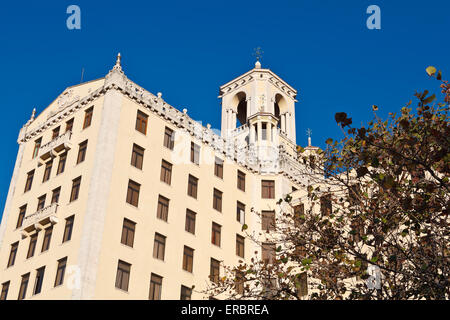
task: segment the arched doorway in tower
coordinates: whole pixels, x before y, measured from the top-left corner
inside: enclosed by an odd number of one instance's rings
[[[239,127],[246,124],[247,122],[247,107],[246,94],[243,92],[239,92],[236,96],[238,104],[237,105],[237,123],[237,127]]]

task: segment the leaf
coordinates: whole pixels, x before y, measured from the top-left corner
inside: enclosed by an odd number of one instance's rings
[[[242,225],[242,227],[241,231],[243,231],[247,229],[248,229],[248,225],[247,224],[243,224],[245,225]]]
[[[435,100],[436,98],[435,94],[434,94],[430,96],[422,102],[425,104],[427,104]]]
[[[329,145],[332,144],[333,140],[332,138],[329,138],[324,142]]]
[[[372,105],[372,109],[373,111],[377,111],[378,110],[378,106],[374,105]]]
[[[426,71],[429,76],[433,76],[436,72],[437,71],[435,67],[431,66],[430,66],[426,68]]]

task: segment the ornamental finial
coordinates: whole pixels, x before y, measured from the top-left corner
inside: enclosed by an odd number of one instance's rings
[[[36,108],[33,108],[32,115],[31,114],[31,119],[29,120],[34,120],[36,111]]]
[[[311,141],[312,131],[309,127],[306,131],[308,138],[308,146],[311,146]]]
[[[118,53],[115,65],[113,68],[113,70],[116,70],[122,72],[121,61],[121,55],[122,54]]]

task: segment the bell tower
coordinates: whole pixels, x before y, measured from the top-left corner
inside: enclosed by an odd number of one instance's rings
[[[247,141],[250,145],[259,141],[276,142],[278,133],[280,134],[295,144],[296,140],[295,119],[295,106],[297,91],[270,70],[261,68],[261,64],[258,58],[253,69],[227,83],[220,87],[220,96],[222,103],[221,136],[227,139],[236,136],[237,133],[248,130],[248,136]]]

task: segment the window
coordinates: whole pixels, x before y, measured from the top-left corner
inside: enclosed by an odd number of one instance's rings
[[[17,254],[17,253],[19,242],[16,242],[11,245],[10,253],[8,261],[7,267],[13,266],[14,265]]]
[[[297,281],[294,283],[296,283],[297,293],[299,297],[304,296],[306,296],[308,293],[307,277],[307,273],[306,272],[302,272],[304,273],[297,274]]]
[[[46,195],[47,194],[40,196],[38,199],[37,211],[38,211],[44,208],[45,205]]]
[[[243,191],[245,191],[245,173],[242,172],[238,170],[237,173],[237,188]]]
[[[184,246],[183,259],[183,270],[185,270],[192,273],[193,271],[193,265],[194,249]]]
[[[195,228],[196,214],[194,211],[187,209],[186,212],[186,219],[185,230],[190,233],[195,234]]]
[[[167,127],[165,127],[164,140],[164,141],[163,145],[171,150],[173,150],[174,146],[175,135],[173,130]]]
[[[193,142],[191,142],[191,152],[190,156],[191,162],[195,163],[195,164],[199,165],[200,151],[200,146],[197,145]]]
[[[53,159],[52,159],[46,163],[43,177],[43,181],[42,182],[48,181],[51,175],[51,171],[53,163]]]
[[[33,170],[29,172],[28,171],[26,183],[24,191],[25,192],[29,191],[31,189],[34,176],[34,170]]]
[[[70,120],[66,122],[66,127],[65,132],[72,131],[74,120],[73,118],[71,119]]]
[[[85,111],[85,116],[83,124],[83,129],[84,129],[90,126],[91,124],[93,113],[93,107],[91,107]]]
[[[181,291],[180,300],[191,300],[192,290],[192,289],[187,287],[183,285],[181,285]]]
[[[275,182],[272,180],[262,180],[262,185],[261,183],[262,189],[262,198],[265,199],[274,199],[275,197]]]
[[[86,156],[88,140],[86,140],[79,144],[79,150],[76,164],[83,162],[85,160],[85,156]]]
[[[16,228],[18,228],[22,227],[24,219],[26,212],[27,205],[25,205],[21,207],[20,206],[18,218],[16,226]]]
[[[267,124],[268,123],[264,122],[262,124],[262,133],[261,131],[262,135],[262,140],[267,140]]]
[[[188,180],[188,195],[193,197],[197,199],[198,180],[199,179],[191,175],[189,175]]]
[[[74,178],[73,182],[70,199],[70,202],[74,201],[78,199],[80,187],[81,181],[81,177],[79,177],[75,179]]]
[[[269,243],[263,243],[262,246],[262,260],[267,264],[272,264],[275,258],[275,253],[276,251],[275,244]]]
[[[71,240],[72,233],[73,229],[74,221],[74,215],[71,216],[67,218],[66,217],[66,221],[63,238],[62,244],[63,243],[70,240]]]
[[[238,201],[237,200],[237,205],[236,220],[242,224],[245,224],[245,205],[242,203]]]
[[[332,195],[328,194],[323,196],[320,198],[320,206],[321,214],[324,215],[330,215],[332,212],[332,207],[331,196]]]
[[[36,158],[39,152],[40,146],[41,146],[42,138],[40,138],[35,141],[35,145],[33,151],[32,159]]]
[[[211,257],[210,270],[210,280],[215,283],[218,283],[219,279],[220,267],[220,263],[219,261],[212,258]]]
[[[214,188],[213,193],[213,208],[219,211],[220,212],[222,212],[222,192]]]
[[[217,157],[215,157],[215,163],[214,174],[218,177],[222,179],[223,179],[223,160]]]
[[[305,219],[304,214],[304,204],[302,203],[300,203],[294,206],[294,222],[296,226],[298,226],[303,223]]]
[[[220,247],[221,241],[221,226],[218,224],[213,222],[212,225],[212,232],[211,243]]]
[[[131,165],[137,168],[142,170],[143,165],[143,161],[144,153],[145,149],[135,144],[133,144],[132,154],[131,161]]]
[[[66,152],[62,154],[61,153],[58,165],[57,174],[57,175],[64,172],[66,160],[67,158],[67,152]]]
[[[45,270],[45,266],[36,270],[36,276],[34,288],[33,293],[35,295],[40,293],[42,288],[42,285],[44,277]]]
[[[170,185],[171,183],[172,164],[164,160],[162,160],[161,171],[160,180]]]
[[[10,281],[6,282],[2,284],[2,288],[0,297],[0,301],[6,300],[8,294],[10,283]]]
[[[22,277],[18,298],[18,300],[22,300],[25,299],[30,275],[30,273],[26,273],[28,274],[22,275]]]
[[[158,199],[157,214],[157,218],[167,222],[168,220],[168,219],[169,199],[166,198],[160,195],[159,195]]]
[[[262,230],[268,231],[276,229],[275,228],[275,211],[262,211]]]
[[[131,180],[129,180],[127,195],[126,202],[136,207],[138,207],[139,196],[140,188],[140,184],[137,183]]]
[[[149,300],[161,300],[162,282],[162,277],[152,273],[151,275],[150,288],[149,296]]]
[[[245,240],[245,238],[244,237],[237,234],[236,235],[236,255],[240,257],[244,258]]]
[[[59,201],[60,194],[61,190],[61,187],[57,187],[59,188],[54,189],[52,192],[51,204],[56,203],[60,202]]]
[[[58,261],[57,269],[54,286],[56,287],[63,284],[64,280],[65,273],[67,261],[67,257],[60,259]]]
[[[131,264],[129,264],[123,261],[119,260],[118,265],[116,278],[116,282],[115,287],[125,291],[128,291],[129,281],[131,268]]]
[[[135,129],[140,132],[146,135],[147,129],[148,115],[138,110],[137,112],[136,125]]]
[[[53,129],[52,134],[52,140],[58,137],[59,135],[60,127],[58,126],[57,128]]]
[[[43,243],[42,247],[41,252],[44,252],[48,250],[50,246],[51,238],[52,236],[53,226],[51,226],[45,229],[44,237],[43,242]]]
[[[38,236],[38,233],[36,233],[31,236],[30,235],[30,240],[29,247],[27,255],[27,259],[33,257],[35,252],[36,245]]]
[[[243,295],[244,293],[244,285],[245,277],[244,272],[240,271],[236,271],[235,282],[235,289],[238,294]]]
[[[155,233],[154,241],[153,256],[154,258],[159,259],[164,261],[165,251],[166,237],[158,233]]]
[[[123,224],[122,234],[121,239],[121,243],[128,246],[133,247],[134,242],[135,230],[136,223],[132,222],[132,221],[125,218]]]

